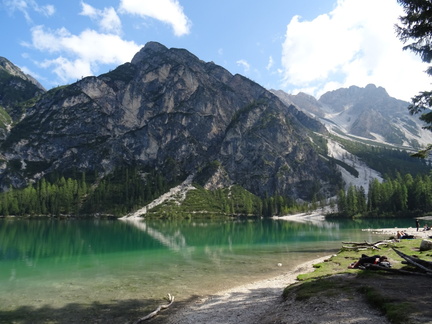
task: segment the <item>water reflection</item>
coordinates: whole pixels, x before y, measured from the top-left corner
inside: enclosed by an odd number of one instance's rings
[[[360,230],[364,228],[371,228],[405,226],[410,225],[410,220],[375,220],[299,222],[276,220],[239,220],[235,221],[226,219],[214,220],[185,220],[163,221],[154,220],[144,221],[128,221],[124,222],[103,220],[56,220],[42,219],[40,220],[0,220],[0,260],[22,260],[29,267],[34,266],[41,258],[55,258],[57,262],[66,261],[72,257],[77,257],[90,254],[97,255],[130,251],[152,251],[160,249],[165,249],[188,256],[197,248],[223,248],[231,251],[233,247],[290,244],[294,242],[318,242],[339,240],[349,234],[353,239],[365,235]]]
[[[267,219],[245,220],[220,219],[176,220],[169,221],[151,220],[132,222],[102,220],[0,219],[0,288],[0,310],[21,305],[47,304],[78,303],[106,300],[116,300],[123,296],[140,299],[150,296],[164,296],[168,292],[176,294],[180,298],[187,298],[197,293],[236,284],[274,274],[280,274],[306,259],[311,259],[333,253],[339,249],[342,241],[372,241],[377,238],[371,232],[362,232],[361,228],[372,228],[410,225],[409,220],[402,224],[400,220],[347,221],[293,222]],[[36,291],[39,297],[33,297]]]
[[[147,234],[152,238],[157,241],[162,245],[176,252],[181,252],[185,256],[190,256],[191,251],[193,248],[189,247],[186,242],[186,238],[182,235],[181,231],[177,230],[173,235],[166,234],[149,226],[144,220],[135,218],[129,218],[127,219],[123,219],[123,221],[132,226]]]

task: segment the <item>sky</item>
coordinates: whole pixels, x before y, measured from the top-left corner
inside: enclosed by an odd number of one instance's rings
[[[408,101],[420,91],[430,90],[431,81],[425,72],[427,65],[411,52],[402,50],[403,44],[396,36],[394,27],[403,11],[396,0],[272,0],[266,1],[232,0],[50,0],[0,0],[0,54],[35,78],[47,89],[74,82],[86,76],[103,74],[130,60],[148,41],[156,41],[170,48],[185,48],[205,62],[212,61],[234,74],[239,73],[269,89],[280,89],[292,94],[302,91],[318,98],[325,92],[354,85],[363,87],[371,83],[385,88],[392,97]]]

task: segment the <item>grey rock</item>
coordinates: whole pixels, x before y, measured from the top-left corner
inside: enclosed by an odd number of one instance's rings
[[[211,62],[204,62],[184,49],[169,49],[159,43],[151,42],[138,52],[132,60],[110,72],[96,77],[87,77],[71,85],[48,91],[27,113],[26,117],[13,128],[3,147],[8,161],[21,161],[22,169],[6,168],[0,175],[4,183],[21,184],[51,172],[75,170],[92,172],[96,170],[101,175],[109,173],[119,166],[135,165],[158,169],[164,173],[168,180],[181,176],[194,174],[216,161],[220,164],[220,169],[206,179],[210,188],[238,184],[260,196],[280,194],[309,200],[314,194],[329,196],[335,193],[340,175],[333,166],[316,152],[309,137],[308,123],[320,128],[318,123],[292,106],[287,106],[274,95],[259,85],[240,75],[233,75],[223,68]]]
[[[420,251],[427,251],[432,250],[432,240],[424,239],[421,242],[420,247]]]

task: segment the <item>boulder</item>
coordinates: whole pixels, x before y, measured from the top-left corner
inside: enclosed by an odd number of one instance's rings
[[[422,240],[422,241],[420,245],[420,251],[425,251],[432,250],[432,240],[429,240],[426,239]]]

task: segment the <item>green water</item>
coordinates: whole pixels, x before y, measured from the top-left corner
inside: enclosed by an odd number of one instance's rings
[[[33,311],[46,308],[59,309],[74,305],[114,304],[126,301],[141,300],[157,300],[169,293],[174,294],[177,300],[185,300],[193,296],[206,294],[254,280],[285,273],[299,263],[336,252],[341,246],[341,241],[375,241],[380,238],[368,232],[361,231],[362,228],[412,226],[412,221],[339,222],[299,223],[276,220],[264,220],[242,221],[222,220],[218,221],[200,220],[130,222],[103,220],[24,220],[2,219],[0,223],[0,316],[13,314],[18,309]]]

